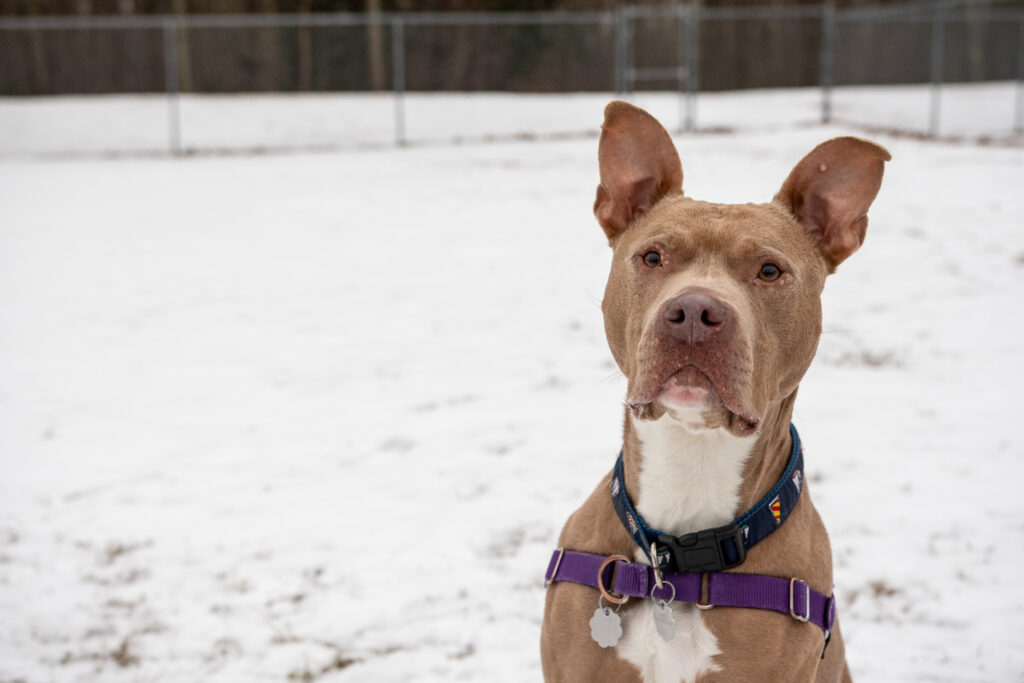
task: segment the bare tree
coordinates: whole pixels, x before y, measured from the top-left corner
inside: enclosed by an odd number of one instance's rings
[[[370,71],[370,85],[372,90],[382,90],[386,87],[385,76],[383,33],[383,25],[376,20],[380,18],[382,7],[381,0],[367,0],[366,8],[370,21],[367,27],[367,39],[368,59]]]
[[[282,57],[283,50],[281,29],[268,27],[259,29],[257,34],[258,56],[260,67],[257,76],[258,87],[265,91],[275,92],[287,87],[281,76],[283,62]],[[279,11],[277,0],[260,0],[258,10],[263,13],[273,14]]]
[[[312,89],[313,50],[312,45],[311,29],[307,26],[303,26],[298,29],[297,41],[298,55],[298,90],[303,91],[308,91]],[[299,0],[298,12],[308,15],[311,11],[312,0]]]
[[[41,33],[39,30],[32,30],[29,36],[31,55],[30,66],[32,73],[31,82],[33,91],[37,93],[49,93],[50,89],[48,66]],[[30,0],[28,10],[31,15],[42,14],[41,0]]]
[[[178,89],[183,92],[192,92],[191,68],[189,44],[187,29],[178,28],[176,33],[177,49],[177,71]],[[173,0],[173,13],[185,16],[188,12],[187,0]]]

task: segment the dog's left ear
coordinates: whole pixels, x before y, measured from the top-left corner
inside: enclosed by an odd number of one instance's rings
[[[891,159],[891,154],[877,143],[854,137],[841,137],[822,143],[796,165],[775,198],[786,206],[816,240],[831,272],[860,247],[864,240],[868,221],[867,212],[880,189],[885,163]]]
[[[647,112],[624,101],[613,101],[607,105],[599,143],[599,159],[600,181],[594,206],[594,214],[611,243],[624,232],[634,220],[652,207],[657,201],[670,192],[682,193],[683,173],[679,156],[669,134],[661,124]]]

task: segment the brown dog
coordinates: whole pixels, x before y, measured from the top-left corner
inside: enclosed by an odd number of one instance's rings
[[[594,211],[614,251],[603,307],[607,339],[617,364],[629,381],[623,443],[623,480],[631,503],[650,526],[676,536],[726,524],[761,500],[786,470],[792,443],[789,428],[797,387],[814,356],[821,330],[820,296],[827,275],[859,248],[865,237],[868,209],[879,189],[888,152],[874,143],[849,136],[824,142],[798,163],[770,204],[714,205],[683,196],[680,159],[666,130],[651,115],[625,102],[613,102],[607,106],[599,147],[600,181]],[[741,681],[850,681],[837,621],[826,646],[822,629],[793,617],[761,609],[721,607],[703,611],[679,600],[670,604],[676,627],[671,639],[659,634],[653,618],[654,600],[633,599],[621,607],[621,637],[614,646],[599,646],[587,627],[601,594],[591,586],[559,581],[549,586],[540,647],[546,682],[602,681],[659,683]],[[804,580],[811,590],[832,595],[832,558],[827,532],[805,489],[782,525],[751,549],[734,572]],[[613,508],[610,473],[565,525],[558,545],[566,550],[609,556],[618,554],[649,562]]]

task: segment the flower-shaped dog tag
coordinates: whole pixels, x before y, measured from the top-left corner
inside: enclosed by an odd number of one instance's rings
[[[608,607],[598,606],[589,622],[593,640],[599,644],[602,648],[613,647],[618,643],[623,633],[620,616]]]

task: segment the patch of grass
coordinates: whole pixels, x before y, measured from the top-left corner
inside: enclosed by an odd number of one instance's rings
[[[902,593],[901,589],[892,586],[882,580],[875,580],[868,584],[868,586],[874,598],[878,598],[891,597]]]
[[[125,667],[133,666],[139,664],[139,659],[131,651],[131,645],[132,635],[128,635],[122,641],[118,648],[111,654],[111,658],[118,666]]]
[[[311,683],[318,678],[331,672],[345,669],[354,664],[358,664],[360,660],[353,658],[344,656],[340,652],[335,654],[334,658],[327,664],[314,671],[307,664],[303,669],[290,672],[287,677],[289,681],[298,681],[302,683]]]
[[[115,541],[109,541],[102,551],[100,560],[101,564],[110,565],[114,564],[120,557],[138,550],[152,545],[152,540],[142,542],[126,543]]]

